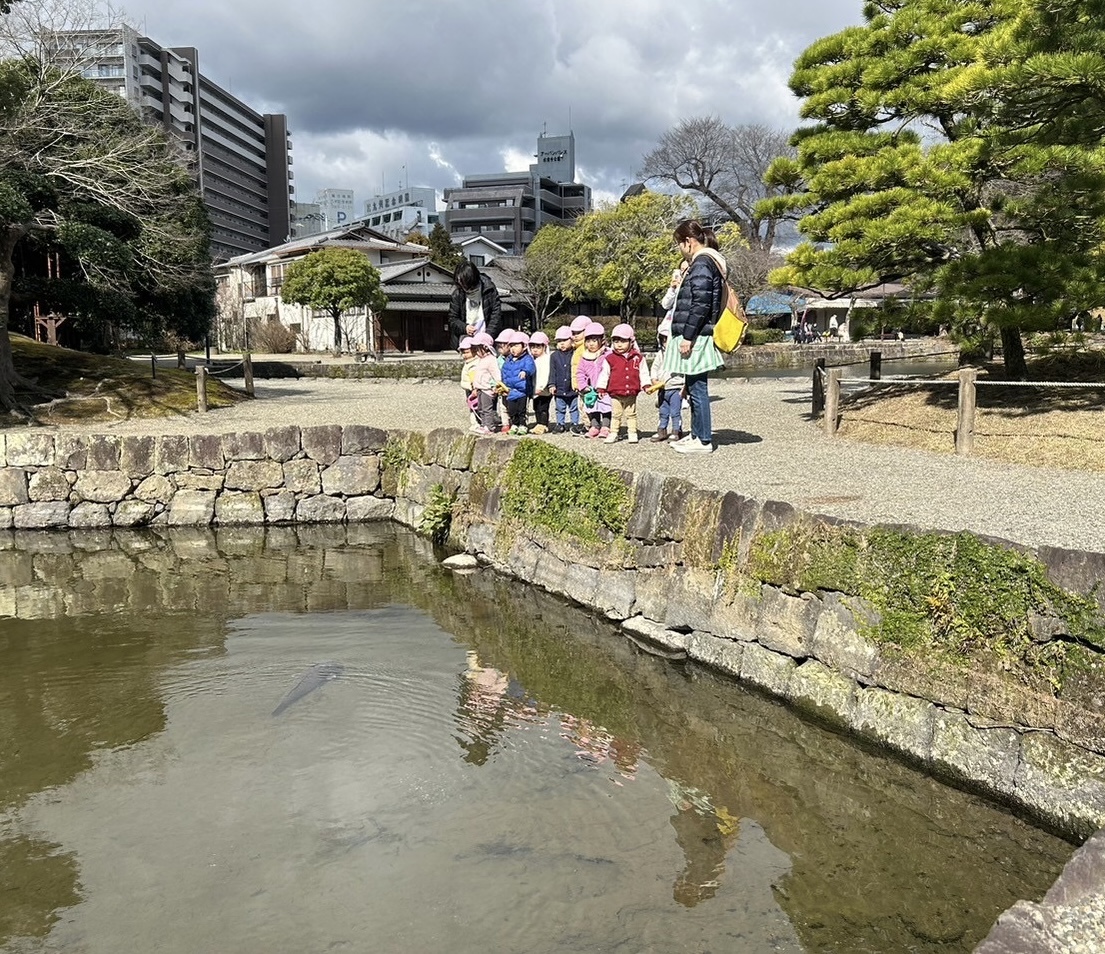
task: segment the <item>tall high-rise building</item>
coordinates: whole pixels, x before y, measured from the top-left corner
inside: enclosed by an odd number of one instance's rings
[[[536,163],[530,165],[528,172],[472,175],[465,177],[461,186],[444,190],[446,226],[454,242],[459,243],[480,235],[512,251],[514,255],[522,254],[532,241],[537,230],[546,223],[571,224],[577,217],[591,210],[591,188],[575,182],[575,150],[574,133],[560,136],[539,135],[537,143]]]
[[[107,29],[65,32],[54,35],[55,54],[61,61],[77,65],[84,77],[125,98],[150,122],[161,125],[194,155],[195,170],[212,226],[212,254],[216,261],[282,244],[291,232],[291,210],[294,193],[290,136],[284,114],[260,114],[200,72],[198,51],[190,47],[164,48],[127,24]]]

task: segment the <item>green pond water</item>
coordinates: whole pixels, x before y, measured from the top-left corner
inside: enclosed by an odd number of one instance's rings
[[[491,573],[457,576],[440,569],[424,541],[388,524],[363,527],[88,534],[0,534],[0,951],[11,952],[548,952],[968,952],[1015,899],[1041,897],[1071,853],[1071,846],[998,809],[797,717],[786,709],[703,670],[646,656],[594,615]],[[274,716],[274,709],[310,667],[326,662],[336,674]]]

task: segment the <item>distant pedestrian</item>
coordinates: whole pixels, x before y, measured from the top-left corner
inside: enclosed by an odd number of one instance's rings
[[[723,366],[724,362],[712,339],[713,329],[727,299],[726,280],[727,264],[723,256],[707,244],[710,237],[697,220],[685,220],[677,226],[674,237],[681,253],[690,264],[679,290],[672,319],[672,339],[666,353],[665,369],[671,373],[683,375],[691,409],[691,433],[668,446],[681,453],[710,453],[714,450],[708,387],[709,373]]]
[[[481,273],[473,263],[465,259],[457,267],[454,273],[454,288],[449,306],[448,319],[452,347],[457,348],[462,337],[484,332],[495,338],[502,329],[501,299],[493,281]]]

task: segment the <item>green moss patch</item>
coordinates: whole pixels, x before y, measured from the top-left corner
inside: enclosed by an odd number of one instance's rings
[[[1069,592],[1049,581],[1045,567],[1034,557],[1010,548],[984,542],[971,534],[922,533],[880,528],[861,530],[813,522],[800,522],[779,530],[758,534],[753,541],[746,567],[721,569],[793,591],[829,590],[860,597],[880,614],[865,635],[908,651],[932,652],[964,663],[984,656],[1006,668],[1024,667],[1058,689],[1075,668],[1084,670],[1085,646],[1105,647],[1105,625],[1092,599]],[[1033,639],[1033,619],[1058,620],[1065,636],[1045,641]]]
[[[570,534],[585,540],[605,540],[625,532],[629,503],[629,490],[619,475],[586,458],[539,441],[527,440],[519,444],[503,474],[501,509],[503,516],[529,526],[545,528],[554,532]]]

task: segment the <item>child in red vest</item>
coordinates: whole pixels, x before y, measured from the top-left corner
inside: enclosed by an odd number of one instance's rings
[[[599,376],[598,389],[610,394],[612,415],[609,435],[605,438],[604,443],[617,442],[623,418],[626,428],[628,442],[638,443],[638,434],[636,404],[639,393],[651,385],[647,364],[636,346],[633,329],[627,324],[618,324],[611,333],[612,350],[605,355],[605,366]]]

